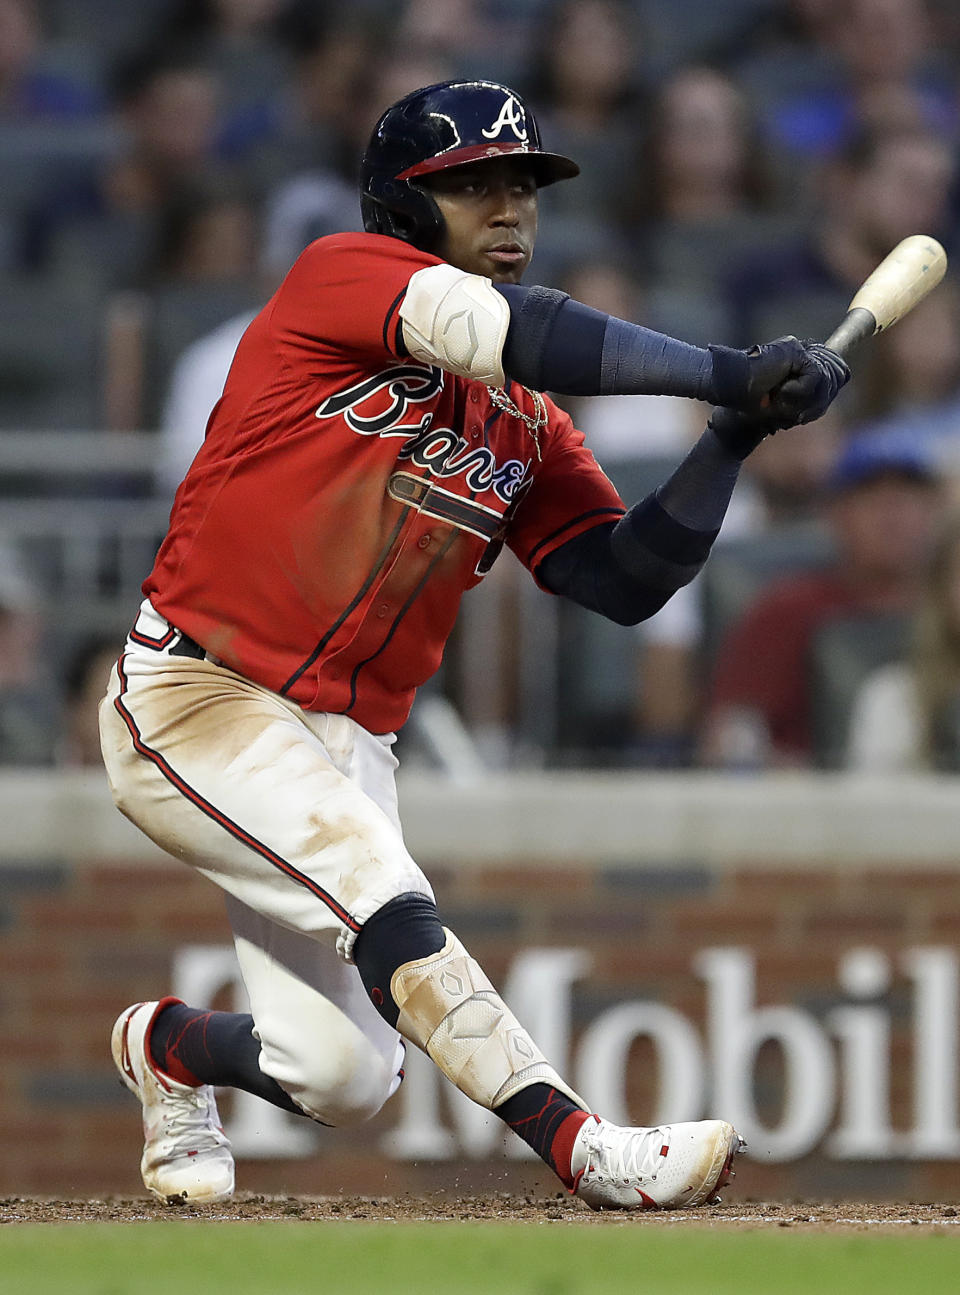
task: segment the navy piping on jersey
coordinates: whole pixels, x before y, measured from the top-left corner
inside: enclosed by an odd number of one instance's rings
[[[332,625],[325,633],[309,656],[290,677],[278,691],[285,696],[301,677],[305,671],[313,665],[337,631],[365,596],[390,554],[397,539],[407,520],[407,511],[405,508],[360,588]]]
[[[550,534],[539,541],[527,555],[526,565],[533,570],[535,555],[544,547],[565,531],[594,516],[599,517],[605,516],[618,518],[624,515],[625,509],[621,507],[610,506],[591,510],[570,519]]]
[[[489,438],[489,434],[496,420],[505,412],[496,407],[494,407],[484,420],[482,432],[483,444],[486,448],[490,449]]]
[[[400,623],[423,589],[437,565],[444,557],[460,533],[454,529],[430,564],[422,577],[400,609],[383,641],[373,654],[356,665],[351,677],[351,695],[349,704],[343,713],[348,714],[355,704],[357,699],[356,694],[357,682],[360,671],[384,651],[390,642]]]
[[[161,650],[169,644],[179,631],[169,625],[167,631],[159,638],[154,638],[139,631],[134,627],[129,634],[130,639],[139,645],[156,650]]]
[[[114,705],[131,735],[135,750],[152,762],[167,781],[203,813],[242,844],[247,846],[292,880],[305,888],[328,907],[338,919],[353,932],[359,932],[362,924],[353,917],[327,892],[312,879],[258,840],[206,800],[171,767],[162,755],[144,742],[133,716],[123,703],[122,699],[127,690],[128,682],[124,670],[124,658],[122,655],[116,666],[122,687]]]
[[[406,349],[402,345],[399,331],[401,320],[397,319],[394,331],[394,347],[390,346],[388,334],[391,323],[407,291],[407,285],[399,292],[389,307],[384,319],[382,338],[385,349],[393,354],[406,355]]]

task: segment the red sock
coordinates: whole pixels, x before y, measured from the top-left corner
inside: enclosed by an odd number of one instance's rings
[[[527,1087],[496,1108],[494,1113],[506,1122],[555,1172],[569,1190],[573,1189],[573,1177],[570,1164],[573,1145],[577,1134],[585,1121],[592,1117],[564,1094],[544,1082]]]

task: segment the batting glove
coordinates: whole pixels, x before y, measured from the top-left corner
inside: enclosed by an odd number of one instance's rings
[[[770,407],[781,428],[808,423],[820,418],[850,378],[850,368],[837,353],[817,342],[807,341],[803,343],[804,356],[800,372],[789,378],[771,393]]]
[[[712,359],[711,380],[705,398],[714,404],[752,414],[758,412],[772,399],[776,402],[781,388],[790,382],[786,400],[779,408],[783,426],[809,421],[821,415],[849,377],[849,371],[841,358],[818,343],[802,343],[796,337],[789,336],[742,351],[712,344],[709,349]]]
[[[709,425],[722,443],[739,458],[745,458],[765,437],[783,429],[813,421],[823,414],[849,379],[850,370],[842,358],[824,345],[810,341],[800,343],[796,338],[784,338],[765,346],[752,348],[751,352],[727,352],[725,348],[710,348],[711,352],[722,351],[721,367],[725,366],[729,355],[753,356],[765,366],[764,379],[775,370],[776,363],[789,357],[795,367],[790,375],[754,399],[750,409],[728,404],[713,411]]]

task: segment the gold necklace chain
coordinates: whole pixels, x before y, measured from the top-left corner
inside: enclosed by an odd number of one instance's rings
[[[536,411],[534,416],[528,415],[515,404],[503,389],[487,385],[487,390],[493,404],[502,411],[520,419],[528,428],[534,441],[538,461],[542,461],[539,431],[547,425],[547,412],[543,394],[525,387],[523,388],[533,400]]]

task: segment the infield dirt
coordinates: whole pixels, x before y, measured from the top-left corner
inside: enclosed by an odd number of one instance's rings
[[[198,1208],[181,1205],[167,1205],[144,1198],[62,1199],[14,1196],[0,1200],[0,1224],[86,1222],[152,1222],[181,1218],[207,1221],[280,1220],[452,1221],[481,1220],[556,1223],[578,1226],[629,1226],[726,1228],[889,1231],[924,1230],[960,1236],[960,1213],[955,1206],[931,1203],[821,1202],[766,1202],[736,1199],[696,1210],[630,1213],[612,1211],[596,1213],[566,1195],[542,1198],[504,1193],[464,1196],[439,1193],[425,1196],[334,1196],[330,1197],[239,1195],[228,1204]]]

